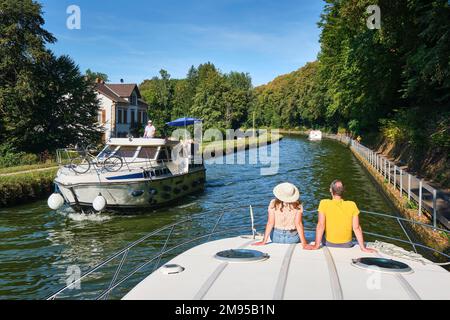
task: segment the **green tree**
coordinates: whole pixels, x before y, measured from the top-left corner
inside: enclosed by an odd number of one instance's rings
[[[45,49],[45,45],[57,41],[52,35],[42,28],[44,21],[42,17],[41,5],[31,0],[14,1],[10,0],[0,0],[0,58],[0,137],[3,144],[13,146],[17,151],[40,152],[46,150],[50,150],[81,142],[87,143],[97,141],[100,135],[96,126],[98,110],[98,103],[91,83],[86,80],[72,60],[65,56],[57,57],[49,50]]]
[[[11,0],[0,0],[0,92],[0,139],[3,141],[10,133],[7,128],[9,118],[21,117],[22,109],[26,106],[33,105],[35,100],[39,94],[35,87],[38,85],[33,79],[36,67],[38,64],[49,56],[49,52],[45,49],[45,45],[56,41],[53,35],[42,28],[45,22],[42,16],[42,6],[34,1],[28,0],[19,1]]]
[[[107,74],[99,72],[95,72],[90,69],[87,69],[85,73],[86,77],[91,81],[96,83],[97,79],[101,80],[105,82],[109,82],[109,79]]]
[[[145,80],[140,86],[141,93],[144,99],[149,105],[148,116],[154,123],[159,133],[165,136],[168,132],[165,124],[171,120],[171,114],[173,107],[174,87],[174,83],[170,77],[170,74],[165,70],[160,70],[160,77],[155,77],[150,80]]]

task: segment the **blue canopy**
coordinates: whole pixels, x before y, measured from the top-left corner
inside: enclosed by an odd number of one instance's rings
[[[181,118],[167,123],[167,125],[174,127],[180,127],[190,125],[192,125],[198,122],[202,122],[202,120],[194,118],[190,118],[184,117],[186,118]]]

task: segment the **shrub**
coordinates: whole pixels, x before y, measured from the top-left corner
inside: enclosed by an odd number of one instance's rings
[[[360,125],[358,120],[352,120],[348,123],[348,127],[351,132],[356,135],[359,134],[360,134]]]
[[[407,141],[409,136],[407,129],[407,125],[405,120],[401,117],[397,119],[380,119],[380,128],[383,136],[387,139],[392,142],[402,143]]]
[[[23,174],[19,174],[8,176],[0,176],[0,207],[6,207],[37,200],[52,193],[53,180],[57,169],[52,170]]]
[[[3,168],[16,166],[29,165],[36,164],[40,162],[40,158],[38,155],[22,152],[17,152],[15,148],[8,144],[0,145],[0,168]]]
[[[436,125],[436,127],[435,131],[430,137],[431,142],[434,147],[446,148],[450,149],[450,113],[444,113],[441,118]]]

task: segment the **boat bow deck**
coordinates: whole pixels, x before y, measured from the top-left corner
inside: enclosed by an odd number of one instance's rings
[[[411,274],[390,274],[364,270],[351,266],[352,258],[384,256],[380,254],[368,254],[361,252],[358,245],[351,249],[323,248],[316,251],[303,250],[299,245],[270,244],[262,247],[250,246],[255,241],[242,237],[237,237],[210,242],[191,249],[171,260],[168,264],[177,264],[186,269],[178,274],[167,275],[158,270],[150,275],[127,294],[123,299],[138,300],[256,300],[284,299],[288,300],[333,299],[450,299],[450,274],[444,269],[435,265],[426,265],[408,260],[394,258],[407,264],[414,270]],[[242,263],[222,262],[213,256],[220,251],[239,248],[258,250],[269,254],[270,258],[262,262]]]

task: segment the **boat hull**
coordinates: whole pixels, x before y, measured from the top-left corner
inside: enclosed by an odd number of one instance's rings
[[[206,179],[205,169],[200,169],[185,174],[168,177],[164,177],[157,179],[141,179],[129,181],[106,182],[98,182],[71,184],[65,184],[55,180],[55,184],[57,185],[67,204],[75,208],[84,207],[92,207],[93,201],[97,196],[102,195],[106,201],[106,209],[113,210],[139,209],[154,208],[161,207],[194,193],[202,192],[204,189],[205,177]]]

